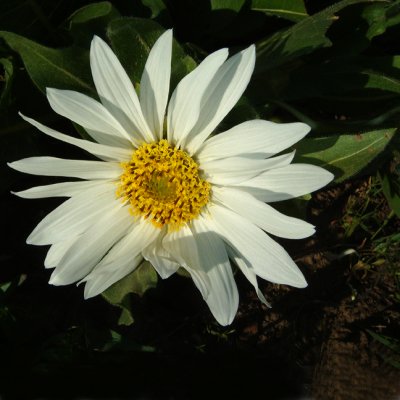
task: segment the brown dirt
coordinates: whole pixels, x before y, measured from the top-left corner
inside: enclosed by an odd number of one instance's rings
[[[395,304],[390,298],[394,289],[391,275],[384,274],[376,282],[376,277],[370,276],[368,280],[369,285],[354,297],[349,296],[341,301],[337,309],[327,308],[324,318],[329,321],[328,328],[325,332],[327,339],[321,348],[321,359],[315,370],[312,388],[312,393],[316,399],[336,400],[343,399],[352,400],[365,399],[390,399],[400,395],[400,372],[384,362],[382,357],[385,353],[389,356],[390,351],[382,345],[373,341],[366,331],[367,327],[379,332],[384,331],[392,321],[399,321],[400,315],[399,310],[395,310]]]
[[[243,346],[255,345],[264,349],[280,348],[287,352],[281,355],[298,364],[303,371],[303,393],[317,400],[388,400],[400,397],[400,371],[384,360],[394,356],[393,352],[372,338],[368,330],[393,337],[400,337],[400,308],[394,297],[396,285],[392,270],[393,265],[383,264],[376,268],[364,268],[357,263],[357,257],[346,256],[338,259],[338,254],[349,248],[355,248],[358,252],[367,251],[368,241],[364,232],[357,232],[349,238],[344,237],[343,220],[350,217],[344,214],[350,195],[358,196],[360,203],[371,182],[367,180],[348,184],[317,194],[311,202],[310,218],[317,226],[318,237],[296,245],[291,252],[306,275],[310,287],[302,291],[265,283],[262,289],[274,306],[269,310],[256,306],[257,300],[250,292],[246,295],[255,300],[241,307],[239,317],[239,336]],[[399,220],[394,220],[388,230],[399,231]],[[383,217],[390,211],[384,206],[380,211]]]

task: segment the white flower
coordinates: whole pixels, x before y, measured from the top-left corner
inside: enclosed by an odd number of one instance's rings
[[[35,187],[15,194],[25,198],[64,197],[69,198],[42,220],[27,239],[28,244],[51,245],[45,260],[45,268],[55,268],[49,283],[57,285],[85,282],[85,299],[97,295],[134,270],[144,258],[152,264],[162,278],[170,277],[181,266],[189,273],[217,321],[224,326],[231,323],[238,308],[238,293],[231,266],[231,261],[236,264],[255,288],[260,299],[267,303],[257,284],[257,276],[272,282],[301,288],[307,285],[303,275],[285,250],[263,231],[280,237],[298,239],[314,234],[314,227],[307,222],[283,215],[266,203],[288,199],[315,191],[331,181],[332,174],[317,166],[291,163],[295,152],[273,157],[305,136],[311,128],[302,123],[278,124],[262,120],[247,121],[213,137],[209,137],[243,94],[254,68],[256,50],[251,46],[228,59],[228,49],[222,49],[209,55],[198,67],[181,81],[171,96],[167,109],[171,64],[172,31],[168,30],[160,37],[151,50],[141,79],[139,99],[129,78],[115,55],[106,43],[94,36],[89,53],[93,79],[101,102],[74,91],[47,88],[47,97],[54,111],[82,126],[95,142],[75,138],[58,132],[28,117],[21,116],[45,134],[84,149],[102,161],[68,160],[50,157],[33,157],[9,163],[12,168],[30,174],[79,178],[84,180]]]

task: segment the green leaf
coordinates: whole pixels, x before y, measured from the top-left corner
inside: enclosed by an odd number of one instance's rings
[[[240,11],[240,10],[245,3],[245,0],[211,0],[211,10],[231,10],[236,12]]]
[[[400,353],[400,342],[398,339],[384,335],[380,334],[378,334],[368,329],[367,328],[367,332],[376,340],[395,352]]]
[[[271,68],[277,67],[282,64],[304,55],[308,54],[322,47],[328,47],[333,44],[326,35],[328,28],[339,18],[334,14],[342,9],[351,5],[363,2],[370,2],[375,0],[344,0],[333,5],[318,13],[302,20],[296,24],[283,31],[279,31],[268,38],[257,43],[257,58],[256,73],[261,73]]]
[[[45,92],[46,87],[54,87],[60,89],[68,89],[77,91],[92,95],[96,95],[91,78],[89,63],[88,51],[77,47],[72,47],[61,49],[52,49],[41,45],[16,34],[10,32],[0,31],[0,35],[11,49],[18,53],[22,60],[30,77],[37,87],[43,92]]]
[[[251,9],[255,11],[260,11],[266,14],[279,17],[295,22],[300,21],[309,16],[304,4],[304,0],[252,0],[251,5]]]
[[[362,13],[362,17],[368,22],[369,26],[367,33],[367,37],[370,41],[373,38],[382,34],[386,31],[386,12],[387,4],[381,3],[373,4],[365,8]]]
[[[274,203],[274,208],[283,213],[289,216],[305,220],[307,219],[307,209],[308,203],[311,198],[311,194],[308,194],[303,196],[286,200],[284,201]]]
[[[106,351],[119,350],[126,352],[126,351],[145,352],[155,352],[156,348],[152,346],[143,345],[138,343],[127,336],[124,336],[115,331],[110,330],[111,340],[109,341],[103,346],[102,351]]]
[[[139,85],[142,73],[149,53],[156,40],[165,30],[155,21],[138,18],[122,18],[111,21],[107,30],[107,34],[114,50],[129,76],[136,86]],[[171,91],[181,79],[191,71],[197,65],[190,56],[186,55],[178,43],[174,39],[173,46],[172,64],[171,75]]]
[[[396,66],[397,57],[378,57],[377,59],[356,56],[313,65],[307,64],[292,73],[290,81],[283,82],[283,86],[276,89],[276,96],[285,99],[300,99],[330,95],[340,95],[355,91],[359,96],[364,94],[366,100],[374,100],[371,91],[365,91],[365,89],[376,89],[392,93],[400,94],[400,72]],[[274,74],[275,78],[279,83],[279,74]],[[274,80],[267,77],[265,79],[271,81],[270,86]],[[377,97],[382,93],[376,93]]]
[[[121,325],[130,325],[135,321],[132,315],[130,294],[134,293],[142,297],[148,289],[156,287],[158,278],[155,270],[149,262],[143,261],[139,267],[119,281],[112,285],[112,286],[102,293],[102,295],[109,303],[119,307],[122,311],[118,322]]]
[[[320,166],[327,169],[335,175],[335,182],[341,182],[358,173],[369,164],[380,154],[384,151],[387,145],[393,137],[397,129],[395,128],[385,129],[350,135],[334,135],[325,137],[311,138],[304,139],[294,146],[296,153],[295,162],[304,163],[308,163]]]
[[[142,0],[143,5],[147,7],[151,10],[151,18],[157,18],[162,12],[166,10],[166,8],[165,4],[163,0]]]
[[[390,173],[380,172],[378,175],[381,182],[383,192],[387,200],[390,207],[399,218],[400,216],[400,176],[394,173],[388,174]]]
[[[391,2],[386,11],[386,18],[387,22],[386,25],[387,28],[395,26],[399,24],[400,24],[400,0],[396,0],[396,1]]]
[[[14,78],[14,71],[12,62],[8,59],[4,58],[0,58],[0,63],[3,69],[3,72],[0,72],[0,113],[4,109],[9,105],[11,101],[10,96],[13,78]]]
[[[369,23],[369,28],[367,34],[368,39],[371,39],[377,36],[381,35],[386,32],[387,29],[400,23],[400,0],[394,1],[388,1],[384,3],[371,5],[365,8],[361,16]]]
[[[130,282],[132,292],[142,297],[148,289],[155,288],[157,284],[158,278],[157,274],[153,266],[147,261],[143,261],[141,265],[133,272]]]
[[[83,7],[74,12],[69,18],[69,30],[71,35],[74,39],[75,43],[88,48],[94,34],[99,35],[103,35],[109,22],[114,19],[120,17],[119,13],[109,1],[103,1],[105,2],[93,3]]]
[[[366,71],[361,71],[361,75],[367,78],[365,84],[365,88],[378,89],[396,93],[400,93],[400,82],[399,80],[376,71],[370,70],[364,70]]]

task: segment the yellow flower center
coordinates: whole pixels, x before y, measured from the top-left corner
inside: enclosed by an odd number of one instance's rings
[[[198,217],[202,209],[209,201],[211,185],[200,177],[198,164],[184,151],[170,145],[166,139],[158,142],[146,143],[140,146],[134,153],[130,161],[122,164],[124,170],[117,191],[117,195],[130,203],[133,215],[143,216],[149,219],[157,227],[162,228],[165,224],[171,229],[178,229],[187,222]]]

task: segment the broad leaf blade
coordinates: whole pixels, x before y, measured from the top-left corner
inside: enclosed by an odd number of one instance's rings
[[[257,43],[257,57],[256,72],[260,73],[271,68],[279,67],[278,66],[296,58],[312,52],[321,47],[328,47],[332,45],[331,41],[325,36],[328,29],[337,19],[336,13],[342,9],[350,5],[375,0],[344,0],[331,6],[316,14],[302,20],[284,31],[280,31],[268,38]]]
[[[380,154],[384,151],[387,145],[393,137],[397,129],[395,128],[384,129],[368,132],[362,134],[346,135],[334,135],[326,137],[312,138],[304,139],[294,146],[296,150],[295,162],[302,163],[308,163],[320,166],[332,172],[335,176],[335,182],[341,182],[357,174],[369,164]]]
[[[252,10],[262,12],[268,15],[280,17],[291,21],[296,22],[300,21],[309,16],[304,4],[304,0],[252,0],[251,7]]]
[[[77,47],[72,47],[61,49],[54,49],[46,47],[16,34],[10,32],[0,31],[0,38],[4,39],[9,47],[20,55],[30,77],[37,87],[43,92],[45,92],[46,87],[54,87],[60,89],[67,89],[74,90],[92,95],[96,93],[93,87],[90,73],[88,51]]]
[[[69,30],[74,39],[75,43],[83,46],[89,48],[89,46],[94,34],[103,35],[109,22],[114,19],[120,17],[119,13],[110,2],[106,1],[90,4],[79,9],[72,14],[69,18]]]

